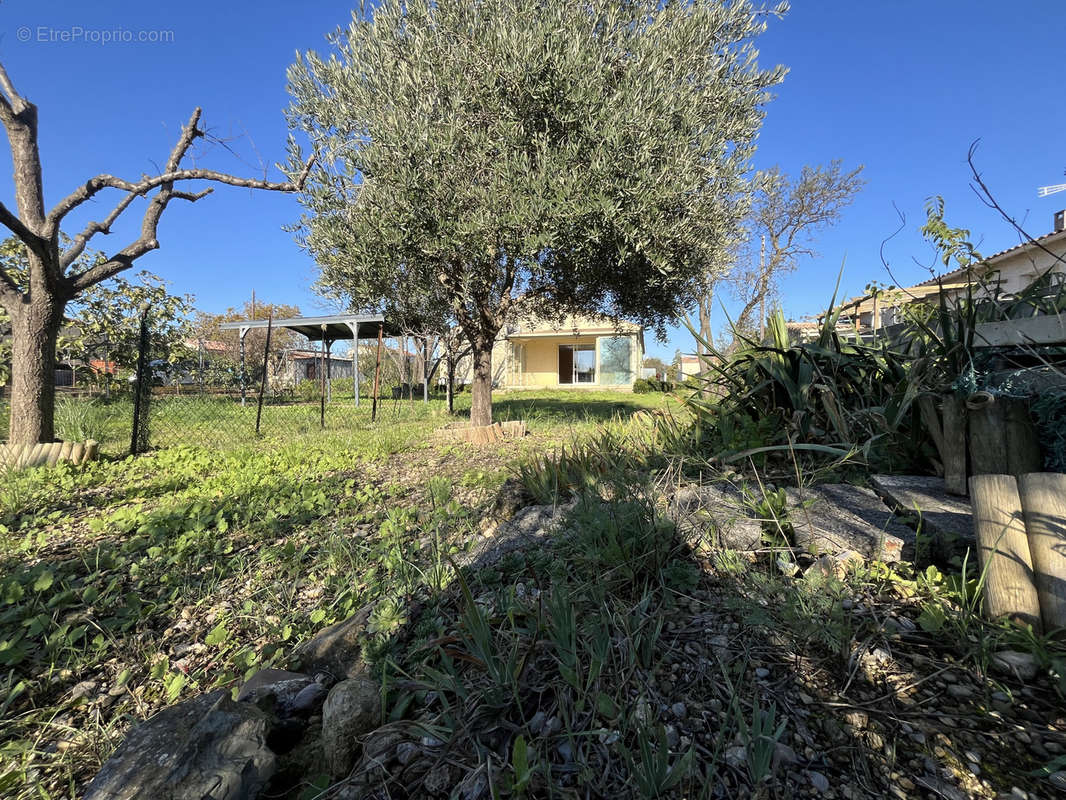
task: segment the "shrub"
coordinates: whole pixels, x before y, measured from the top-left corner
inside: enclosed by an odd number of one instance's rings
[[[638,394],[661,392],[668,392],[673,390],[674,386],[670,381],[661,380],[654,378],[645,378],[639,379],[634,382],[633,391]]]

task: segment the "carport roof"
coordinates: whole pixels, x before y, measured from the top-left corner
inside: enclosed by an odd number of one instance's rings
[[[355,339],[356,326],[358,326],[358,339],[377,338],[379,325],[387,336],[399,335],[398,327],[386,321],[383,315],[337,314],[333,315],[279,319],[273,321],[273,328],[284,328],[300,333],[312,341],[334,341]],[[238,330],[242,337],[252,328],[267,328],[268,320],[257,319],[223,323],[219,328],[223,330]]]

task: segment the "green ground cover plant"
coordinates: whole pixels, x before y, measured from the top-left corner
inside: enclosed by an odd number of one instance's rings
[[[0,482],[0,792],[13,797],[75,796],[135,720],[209,687],[233,686],[260,666],[285,666],[295,644],[376,599],[370,660],[386,659],[394,633],[406,624],[406,599],[418,593],[434,596],[453,580],[448,560],[476,539],[475,525],[517,457],[589,434],[603,415],[644,409],[648,404],[622,392],[597,394],[586,408],[587,394],[552,392],[502,396],[499,412],[530,419],[532,436],[489,451],[453,443],[437,431],[451,421],[440,402],[383,404],[377,425],[371,425],[367,408],[346,429],[318,431],[314,425],[248,441],[218,439],[203,445],[196,427],[186,429],[184,445],[155,450],[139,457],[109,457],[86,466],[10,471]]]

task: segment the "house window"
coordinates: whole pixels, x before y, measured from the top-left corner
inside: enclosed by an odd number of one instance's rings
[[[600,337],[599,341],[600,351],[600,368],[599,383],[606,386],[613,385],[627,385],[633,382],[633,372],[631,368],[632,338],[627,336],[618,337]]]

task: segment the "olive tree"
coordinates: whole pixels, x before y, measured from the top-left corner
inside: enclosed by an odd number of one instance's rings
[[[291,126],[309,140],[316,161],[302,197],[306,212],[295,227],[298,239],[320,264],[320,284],[346,293],[357,308],[381,307],[400,289],[419,286],[442,295],[471,346],[474,366],[471,424],[491,423],[492,346],[520,299],[524,311],[551,318],[574,312],[632,319],[664,335],[665,324],[696,299],[704,264],[712,259],[745,209],[747,165],[769,90],[784,74],[783,68],[760,69],[754,42],[769,15],[746,2],[630,0],[386,0],[354,13],[351,24],[332,35],[329,54],[305,53],[289,70]],[[293,144],[293,170],[303,158]]]
[[[54,436],[54,370],[57,338],[67,304],[94,286],[128,269],[141,257],[159,248],[158,227],[163,214],[172,200],[195,202],[211,192],[211,188],[182,189],[192,180],[279,191],[295,191],[309,165],[296,171],[296,181],[272,182],[261,179],[239,177],[208,169],[184,166],[194,142],[207,136],[201,124],[201,108],[194,109],[158,173],[130,179],[104,173],[80,181],[74,190],[47,209],[43,187],[43,168],[38,141],[38,108],[18,92],[4,68],[0,64],[0,122],[7,135],[13,167],[15,211],[0,202],[0,223],[11,231],[25,247],[26,270],[18,275],[0,262],[0,304],[9,320],[11,335],[11,406],[9,436],[12,443],[49,442]],[[140,199],[146,200],[138,233],[130,241],[86,263],[86,247],[96,236],[110,234],[121,216]],[[62,229],[71,213],[100,198],[110,191],[119,193],[114,205],[65,239]]]

